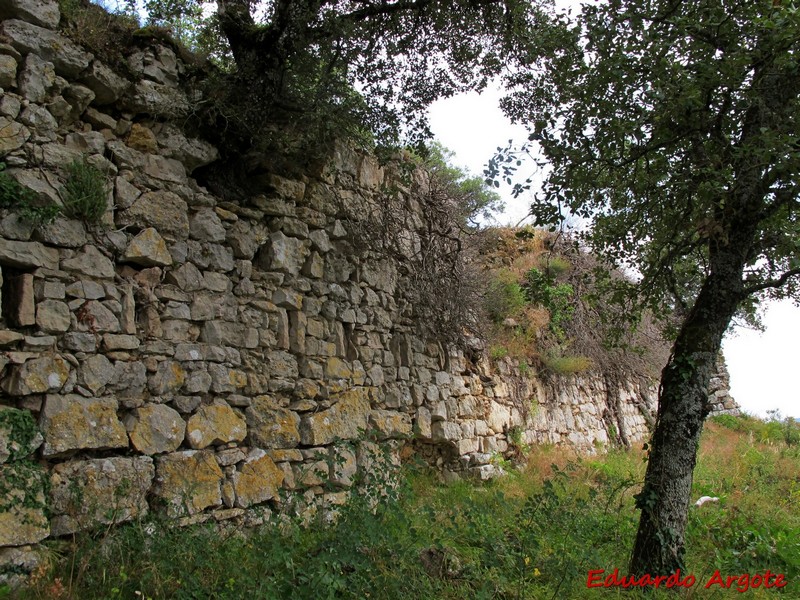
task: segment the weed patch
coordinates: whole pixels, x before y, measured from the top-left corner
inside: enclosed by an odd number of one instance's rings
[[[37,227],[43,226],[53,222],[62,210],[58,205],[52,202],[41,203],[33,191],[23,186],[7,173],[5,163],[0,163],[0,207],[18,211],[22,219]]]

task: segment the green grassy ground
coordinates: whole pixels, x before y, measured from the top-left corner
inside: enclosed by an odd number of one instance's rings
[[[590,569],[624,573],[637,521],[632,497],[641,482],[645,465],[642,451],[615,452],[596,458],[579,460],[551,447],[532,450],[525,470],[488,485],[438,485],[430,473],[409,468],[397,499],[384,501],[373,515],[365,501],[348,505],[332,527],[316,523],[304,529],[293,523],[253,530],[204,528],[166,529],[157,524],[140,523],[50,544],[50,565],[34,574],[31,586],[20,598],[120,598],[231,599],[308,598],[430,599],[669,598],[800,598],[800,450],[794,425],[768,424],[752,419],[725,418],[708,424],[701,445],[693,495],[719,496],[721,502],[690,510],[686,571],[696,577],[695,585],[677,594],[661,591],[646,595],[617,588],[586,588]],[[704,587],[718,568],[722,576],[763,573],[767,569],[785,576],[789,584],[784,588],[736,590],[745,580],[736,580],[730,589]]]

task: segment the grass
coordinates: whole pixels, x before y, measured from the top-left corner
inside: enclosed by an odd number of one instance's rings
[[[561,356],[545,355],[542,359],[545,368],[552,373],[559,375],[568,375],[575,374],[587,371],[591,369],[593,364],[589,358],[581,356]]]
[[[746,598],[800,598],[800,448],[782,441],[760,442],[757,436],[763,422],[745,418],[722,424],[710,421],[702,438],[692,497],[719,496],[720,502],[689,511],[687,569],[698,582],[677,595],[660,589],[654,593],[586,587],[588,572],[595,569],[624,573],[637,522],[632,497],[642,481],[645,465],[642,451],[615,451],[601,457],[582,460],[556,447],[538,447],[528,456],[526,469],[485,486],[464,482],[441,486],[430,471],[407,466],[398,498],[381,501],[376,512],[368,509],[374,498],[359,497],[344,508],[335,525],[302,527],[292,521],[251,530],[200,526],[174,530],[157,523],[134,523],[109,532],[48,543],[52,561],[33,576],[32,586],[19,598],[176,598],[254,599],[279,598],[461,599],[640,598],[742,598],[737,589],[703,588],[717,569],[725,576],[770,571],[784,574],[790,583],[784,589],[748,589]]]
[[[67,167],[68,177],[63,189],[64,203],[65,210],[68,215],[74,218],[80,219],[89,224],[95,224],[100,222],[107,209],[108,180],[106,176],[97,168],[87,162],[85,158],[73,162]]]

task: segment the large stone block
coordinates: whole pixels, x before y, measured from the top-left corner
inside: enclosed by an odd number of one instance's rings
[[[231,442],[241,442],[247,434],[247,427],[244,418],[224,401],[217,398],[212,404],[201,406],[193,416],[188,420],[186,431],[186,440],[192,448],[202,449],[214,444],[225,444]]]
[[[299,428],[300,418],[295,412],[282,407],[269,396],[256,396],[252,401],[250,406],[246,409],[245,413],[248,429],[248,439],[251,446],[267,449],[293,448],[300,442]]]
[[[185,184],[187,180],[186,172],[183,164],[176,160],[153,154],[148,154],[145,159],[144,170],[145,174],[157,180],[170,183]]]
[[[57,73],[66,78],[74,78],[87,67],[93,55],[86,52],[70,40],[53,31],[16,19],[10,19],[0,23],[0,33],[4,34],[14,48],[23,54],[34,53],[54,64]]]
[[[20,461],[0,466],[0,546],[18,546],[36,543],[48,536],[51,532],[46,512],[46,491],[47,475],[37,464],[26,461]]]
[[[29,360],[20,365],[12,365],[9,376],[5,378],[0,386],[6,392],[11,395],[19,395],[38,394],[58,391],[63,387],[69,377],[70,367],[66,360],[57,355],[53,355]]]
[[[367,388],[355,388],[342,393],[332,399],[337,402],[329,409],[304,417],[300,430],[302,443],[315,446],[329,444],[337,440],[344,440],[357,438],[361,433],[367,429],[367,423],[370,412],[370,405]]]
[[[207,321],[203,326],[200,339],[204,342],[215,345],[229,346],[243,348],[255,348],[258,344],[258,331],[241,323],[235,323],[223,321]]]
[[[147,267],[154,266],[168,266],[172,265],[173,261],[172,257],[168,250],[166,243],[155,228],[150,227],[142,231],[135,236],[128,245],[121,260]]]
[[[116,217],[116,223],[118,227],[134,226],[143,228],[153,227],[163,236],[169,239],[185,239],[188,235],[189,231],[188,208],[186,202],[174,193],[166,191],[147,192],[138,197],[129,208],[118,213]]]
[[[176,451],[184,440],[186,423],[178,412],[164,404],[148,404],[135,410],[125,418],[125,423],[133,447],[142,454],[151,455]]]
[[[18,84],[21,95],[31,102],[42,104],[49,92],[55,83],[56,77],[54,68],[52,64],[43,60],[34,54],[29,54],[24,60],[22,67],[18,75]]]
[[[353,481],[358,469],[356,453],[352,449],[341,447],[334,447],[330,449],[331,458],[330,463],[330,479],[333,484],[343,487],[350,487],[353,483]]]
[[[438,421],[433,423],[431,427],[432,435],[432,439],[435,441],[456,442],[462,438],[462,431],[459,425],[455,423],[446,421]]]
[[[95,354],[84,360],[79,369],[79,381],[94,394],[98,394],[106,385],[114,379],[114,368],[110,361],[102,354]]]
[[[121,102],[125,108],[134,112],[148,113],[155,116],[176,117],[185,113],[189,108],[189,102],[185,93],[173,85],[162,84],[157,82],[143,79],[136,83],[132,93],[124,97]]]
[[[191,292],[202,290],[205,286],[203,275],[193,263],[184,263],[177,268],[167,273],[165,277],[165,282],[178,286],[182,291]]]
[[[247,374],[241,370],[229,368],[223,365],[216,364],[212,364],[208,366],[208,371],[211,378],[211,391],[217,393],[233,393],[240,392],[247,384]]]
[[[36,306],[36,324],[44,331],[50,333],[59,333],[68,331],[71,322],[69,309],[66,303],[55,300],[45,300]]]
[[[284,478],[284,473],[262,449],[253,449],[239,466],[238,470],[231,476],[236,496],[235,505],[240,508],[244,508],[267,501],[276,496]]]
[[[50,245],[71,248],[78,248],[83,246],[87,241],[86,231],[84,225],[81,221],[74,219],[70,219],[63,216],[59,216],[51,223],[40,227],[36,230],[35,235],[37,239]]]
[[[143,516],[148,510],[146,496],[151,487],[155,471],[152,457],[117,457],[64,463],[54,466],[51,475],[50,509],[53,516],[51,526],[53,535],[64,535],[103,524],[119,523]]]
[[[128,436],[125,428],[117,416],[118,402],[113,398],[87,398],[72,394],[67,395],[50,395],[46,397],[40,420],[40,427],[45,441],[42,452],[45,457],[83,449],[128,448]]]
[[[496,433],[502,433],[511,423],[511,412],[510,408],[502,404],[492,401],[490,404],[489,412],[486,419],[488,426]]]
[[[58,26],[60,19],[60,12],[58,2],[54,0],[6,0],[0,6],[0,19],[17,18],[41,27],[54,29]]]
[[[22,147],[31,135],[30,130],[18,122],[4,117],[0,117],[0,156],[4,156],[9,153]]]
[[[94,60],[87,71],[83,75],[80,81],[95,93],[94,105],[105,105],[115,102],[130,85],[129,81],[121,77],[104,64],[97,60]]]
[[[224,242],[227,234],[221,220],[214,210],[210,208],[202,208],[191,217],[189,223],[191,237],[202,242]]]
[[[183,163],[189,173],[197,168],[211,163],[219,157],[218,150],[205,141],[193,138],[188,138],[175,126],[168,124],[162,126],[158,136],[158,140],[164,154]]]
[[[155,374],[151,376],[148,383],[148,387],[151,393],[156,396],[160,396],[177,393],[185,383],[186,377],[186,371],[178,362],[172,361],[162,361],[158,366]]]
[[[296,379],[299,374],[299,369],[297,359],[290,353],[278,350],[270,353],[268,357],[267,371],[270,377],[280,379]]]
[[[262,250],[257,258],[257,263],[261,266],[293,275],[299,274],[305,262],[309,249],[309,242],[287,236],[279,231],[270,234],[270,245],[266,252]]]
[[[63,269],[69,271],[74,271],[90,277],[97,278],[112,279],[115,274],[114,266],[110,259],[101,252],[94,245],[87,245],[81,252],[72,258],[64,259],[61,264]]]
[[[188,259],[201,268],[222,272],[227,272],[233,270],[235,266],[233,250],[221,244],[206,242],[201,242],[194,240],[190,240],[188,244]]]
[[[36,323],[36,310],[35,301],[34,278],[31,273],[20,273],[16,274],[6,273],[3,292],[5,299],[3,310],[4,316],[10,326],[17,327],[27,327]]]
[[[77,322],[77,329],[80,331],[96,333],[108,332],[113,333],[119,332],[121,327],[119,320],[112,311],[99,301],[91,300],[84,303],[76,312]]]
[[[0,261],[3,265],[18,268],[37,268],[42,267],[53,270],[57,270],[59,263],[59,254],[57,250],[53,248],[49,248],[37,242],[25,242],[0,239]],[[0,118],[0,127],[2,127],[2,118]]]
[[[369,418],[371,429],[375,431],[380,439],[401,438],[409,436],[412,432],[411,417],[406,413],[383,410],[373,410],[370,414]]]
[[[17,68],[17,62],[14,57],[2,54],[4,55],[0,55],[0,87],[4,88],[9,88],[14,86],[16,82]],[[12,115],[20,109],[18,103],[14,109],[7,109],[4,111]],[[9,99],[9,103],[14,102]]]
[[[210,507],[219,507],[222,503],[221,489],[224,477],[212,451],[205,450],[201,451],[191,450],[164,455],[157,458],[156,476],[153,494],[165,504],[167,513],[170,517],[177,517],[196,514]]]

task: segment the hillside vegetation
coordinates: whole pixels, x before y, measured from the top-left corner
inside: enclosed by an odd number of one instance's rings
[[[180,529],[157,522],[140,522],[116,529],[49,543],[50,561],[32,575],[21,599],[152,598],[266,599],[271,598],[509,598],[664,598],[676,596],[661,589],[650,595],[613,588],[587,588],[588,571],[604,569],[603,578],[617,568],[623,576],[636,523],[633,494],[640,487],[645,465],[643,451],[619,452],[593,459],[579,459],[544,446],[528,453],[526,468],[488,485],[439,485],[431,473],[408,463],[399,486],[392,493],[376,493],[387,482],[364,482],[361,500],[338,510],[338,519],[330,527],[321,527],[322,513],[305,528],[285,515],[256,530],[206,525]],[[719,496],[719,502],[691,509],[688,534],[690,550],[684,572],[693,574],[697,582],[679,597],[694,598],[741,597],[745,579],[737,579],[728,590],[718,585],[704,588],[718,569],[722,577],[780,572],[789,583],[781,589],[749,588],[746,598],[797,598],[800,584],[800,431],[794,421],[764,421],[726,416],[712,419],[703,435],[692,497]]]
[[[494,359],[509,357],[547,374],[566,375],[592,370],[600,371],[609,377],[641,376],[656,381],[668,359],[669,345],[664,335],[670,324],[669,315],[662,315],[658,324],[648,312],[638,321],[631,321],[633,312],[628,312],[617,291],[631,284],[630,279],[617,272],[609,272],[595,257],[583,250],[569,237],[530,227],[489,229],[483,232],[477,262],[484,272],[485,294],[482,332],[487,340],[490,357]]]

